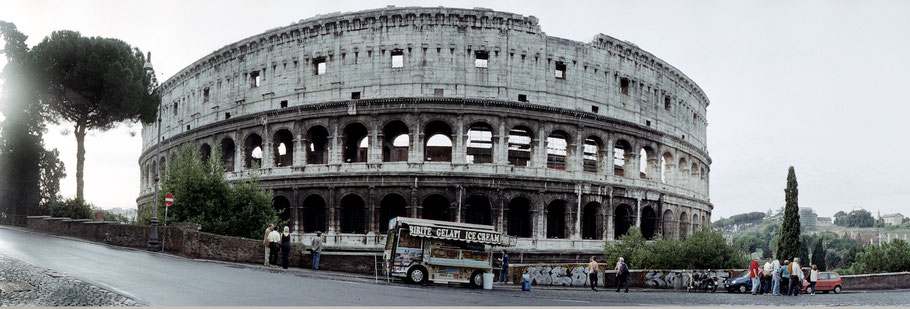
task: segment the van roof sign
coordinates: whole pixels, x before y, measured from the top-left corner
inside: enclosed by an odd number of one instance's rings
[[[515,239],[497,232],[493,226],[485,225],[457,223],[453,222],[410,218],[398,217],[396,222],[402,225],[406,225],[411,236],[470,242],[480,243],[501,246],[510,246],[514,244]]]

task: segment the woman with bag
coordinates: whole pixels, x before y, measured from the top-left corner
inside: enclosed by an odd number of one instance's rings
[[[587,272],[589,275],[591,290],[596,292],[597,281],[598,264],[596,261],[594,256],[592,256],[589,263],[587,268]]]
[[[288,226],[284,226],[280,244],[282,255],[282,268],[287,270],[289,262],[289,255],[291,248],[290,232]]]
[[[815,289],[818,278],[818,270],[817,265],[813,264],[811,267],[809,278],[809,282],[810,286],[809,288],[811,291],[810,295],[815,295]]]

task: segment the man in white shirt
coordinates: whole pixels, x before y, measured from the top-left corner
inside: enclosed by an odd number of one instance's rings
[[[761,294],[766,294],[771,292],[771,281],[772,277],[771,276],[773,268],[771,262],[770,257],[763,266],[763,272],[761,280]]]
[[[276,266],[277,266],[277,260],[281,237],[279,232],[277,231],[277,227],[269,233],[268,238],[270,245],[270,264]]]
[[[774,296],[780,295],[781,265],[779,260],[775,259],[772,263],[772,292]]]

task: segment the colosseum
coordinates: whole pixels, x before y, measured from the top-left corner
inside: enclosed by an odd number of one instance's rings
[[[616,239],[637,225],[645,237],[684,237],[709,220],[713,206],[709,200],[710,159],[706,146],[706,111],[709,101],[700,87],[676,68],[631,43],[599,33],[586,43],[545,35],[535,17],[483,9],[388,7],[380,9],[321,15],[246,38],[219,49],[185,68],[160,85],[163,109],[161,156],[155,159],[157,126],[153,124],[142,128],[140,207],[153,203],[154,168],[166,165],[166,154],[187,143],[199,146],[204,157],[220,152],[229,181],[237,181],[259,172],[261,185],[274,191],[274,206],[293,229],[293,241],[308,243],[316,231],[326,231],[326,245],[339,250],[377,250],[382,247],[387,220],[398,215],[492,225],[517,239],[515,251],[531,254],[602,252],[604,241]]]

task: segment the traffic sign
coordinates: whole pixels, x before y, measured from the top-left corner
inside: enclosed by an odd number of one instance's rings
[[[173,205],[174,201],[174,196],[170,193],[166,193],[164,202],[166,207]]]

